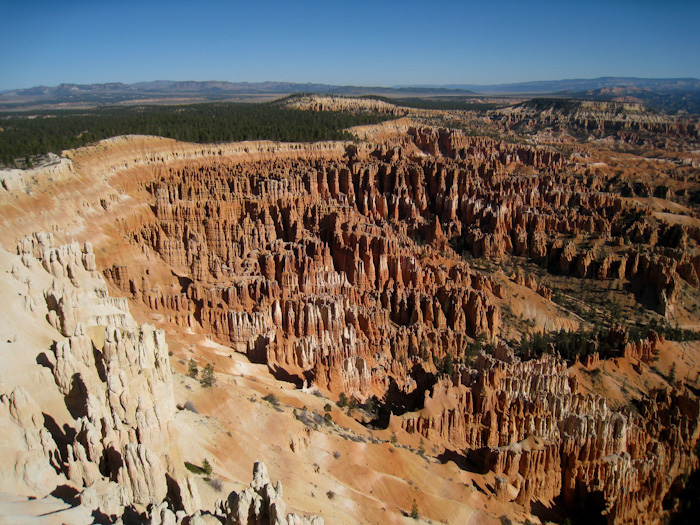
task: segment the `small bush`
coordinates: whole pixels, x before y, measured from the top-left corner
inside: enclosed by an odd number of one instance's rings
[[[272,405],[274,406],[278,406],[279,405],[279,401],[277,397],[272,393],[270,393],[265,396],[262,399],[268,402]]]
[[[205,473],[203,469],[200,467],[188,462],[184,462],[184,464],[187,470],[195,474],[200,475]]]
[[[328,490],[330,491],[327,491],[326,496],[329,498],[327,499],[333,500],[335,498],[335,494],[332,490]]]
[[[202,375],[200,382],[203,387],[207,388],[211,388],[216,383],[216,379],[214,375],[214,365],[210,363],[205,366]]]
[[[348,398],[347,396],[343,391],[339,396],[338,402],[336,403],[338,407],[342,408],[348,405]]]
[[[212,478],[209,480],[209,484],[218,492],[222,492],[223,488],[223,483],[221,479],[217,478]]]
[[[331,424],[333,423],[333,419],[330,413],[325,413],[324,416],[324,420],[327,424]]]
[[[411,510],[410,517],[417,520],[419,517],[419,511],[417,503],[418,502],[414,499]]]
[[[332,407],[328,402],[324,407],[324,411],[329,412],[333,411],[332,410]]]
[[[188,366],[188,373],[189,377],[193,378],[197,378],[199,371],[196,363],[192,357],[189,361]]]
[[[340,452],[336,450],[336,451],[333,452],[333,456],[335,459],[339,459],[341,456]]]

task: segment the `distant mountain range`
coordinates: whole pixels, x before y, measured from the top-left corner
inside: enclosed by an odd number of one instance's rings
[[[77,104],[111,104],[136,100],[167,99],[171,102],[186,101],[193,99],[218,100],[234,99],[244,97],[301,93],[309,93],[347,95],[365,95],[372,94],[388,96],[471,95],[468,90],[441,87],[419,88],[410,88],[342,86],[308,83],[272,82],[251,83],[246,82],[204,81],[158,81],[133,83],[132,84],[114,83],[81,85],[77,84],[63,84],[52,87],[41,86],[24,89],[11,90],[0,94],[0,107],[19,107],[36,105]]]
[[[401,88],[432,88],[437,87],[449,89],[466,90],[480,93],[549,94],[560,92],[577,92],[610,88],[634,88],[645,89],[660,92],[700,91],[700,80],[693,78],[678,78],[662,79],[626,77],[603,77],[594,79],[571,79],[547,81],[535,81],[519,83],[485,85],[469,84],[455,84],[435,86],[429,85],[397,86]]]
[[[700,113],[700,80],[692,78],[652,79],[625,77],[603,77],[595,79],[575,79],[488,85],[463,84],[441,85],[422,85],[383,87],[343,86],[311,83],[271,82],[182,81],[166,81],[162,80],[130,84],[112,83],[82,85],[78,84],[63,84],[51,87],[43,86],[0,92],[0,109],[69,108],[73,107],[139,103],[168,104],[208,101],[235,100],[258,101],[295,93],[310,93],[354,96],[377,95],[397,98],[406,97],[453,97],[523,95],[537,96],[541,95],[602,100],[633,100],[641,102],[652,108],[669,113]]]

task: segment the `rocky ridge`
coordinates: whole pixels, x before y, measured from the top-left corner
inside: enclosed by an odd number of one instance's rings
[[[118,191],[101,205],[123,256],[77,244],[60,247],[47,235],[34,235],[20,241],[13,279],[23,283],[29,270],[40,271],[49,284],[22,297],[23,307],[45,317],[58,334],[55,348],[40,359],[75,422],[64,443],[42,430],[42,417],[21,389],[4,393],[2,418],[17,437],[19,453],[35,450],[11,476],[52,486],[54,474],[81,488],[85,504],[104,514],[131,506],[151,508],[150,519],[166,523],[196,512],[196,494],[182,473],[177,449],[169,439],[173,408],[171,371],[162,332],[147,325],[138,326],[128,314],[127,300],[108,297],[103,275],[110,288],[166,324],[211,336],[286,379],[313,384],[333,397],[342,391],[363,401],[375,395],[397,410],[389,427],[447,449],[458,449],[485,471],[495,473],[494,500],[528,507],[561,498],[571,508],[583,505],[606,513],[611,523],[634,523],[642,515],[663,518],[662,498],[680,475],[699,466],[691,451],[697,441],[697,397],[689,386],[652,394],[630,409],[614,408],[600,396],[581,393],[574,371],[553,355],[520,362],[502,343],[503,311],[513,286],[528,290],[543,304],[554,309],[552,289],[529,276],[488,274],[467,259],[523,257],[567,278],[626,283],[669,318],[698,287],[697,223],[690,209],[670,223],[650,204],[623,196],[619,177],[594,167],[583,155],[471,137],[453,131],[413,126],[381,143],[339,144],[276,147],[272,144],[146,148],[126,160],[119,150],[137,139],[128,137],[73,154],[72,176],[86,172],[110,177]],[[253,508],[253,514],[282,516],[278,487],[256,485],[219,505],[219,519]],[[620,357],[641,369],[651,362],[659,339],[652,338],[625,345]],[[471,365],[470,347],[492,342],[495,355],[479,354]],[[593,370],[603,361],[596,354],[585,357],[582,365]],[[630,188],[654,196],[660,186]],[[89,154],[100,159],[99,169],[89,164]],[[139,213],[118,216],[123,208]]]
[[[289,108],[314,111],[369,111],[388,114],[399,117],[409,113],[409,109],[398,106],[381,100],[368,98],[351,98],[339,96],[324,95],[295,95],[283,101],[284,106]]]
[[[193,477],[186,472],[173,425],[175,406],[172,375],[164,332],[149,325],[136,325],[124,299],[110,297],[103,277],[96,269],[92,245],[75,243],[59,246],[51,234],[38,233],[21,240],[11,274],[14,279],[29,283],[46,273],[51,286],[42,292],[28,286],[28,293],[23,299],[24,310],[36,317],[44,316],[59,336],[52,348],[38,355],[37,361],[50,370],[54,383],[45,387],[57,389],[70,414],[69,422],[60,430],[22,385],[0,396],[0,416],[5,430],[4,447],[15,450],[15,461],[4,461],[2,469],[3,488],[16,492],[18,486],[24,486],[27,494],[43,497],[63,483],[77,491],[81,507],[97,515],[116,520],[129,508],[144,512],[159,523],[181,523],[189,516],[200,516],[200,501]],[[284,508],[278,488],[276,509]],[[287,518],[280,513],[275,523],[288,523]],[[289,523],[305,523],[302,518],[292,516]],[[256,471],[265,468],[257,464]]]
[[[677,144],[681,141],[698,142],[700,130],[697,119],[692,117],[671,117],[660,114],[648,109],[640,102],[633,102],[554,99],[533,99],[522,103],[494,110],[489,113],[492,119],[505,129],[518,129],[520,132],[542,128],[566,129],[573,134],[588,134],[595,137],[614,136],[621,142],[631,145],[665,147],[669,142]]]
[[[612,410],[601,396],[577,393],[576,380],[562,361],[551,355],[544,355],[538,359],[522,362],[501,345],[493,355],[479,354],[472,368],[461,367],[453,381],[445,380],[438,383],[430,394],[426,391],[423,411],[402,416],[400,425],[410,433],[416,433],[433,442],[443,442],[447,447],[463,451],[477,467],[501,476],[506,482],[496,493],[496,497],[511,498],[526,507],[536,501],[550,501],[559,496],[569,508],[586,508],[589,513],[606,515],[609,523],[635,523],[643,507],[645,520],[662,519],[664,511],[660,494],[666,494],[678,476],[698,468],[698,458],[690,452],[700,434],[700,404],[694,391],[682,386],[670,392],[658,391],[639,402],[635,409]]]

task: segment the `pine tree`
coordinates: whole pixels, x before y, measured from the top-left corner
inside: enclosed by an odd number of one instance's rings
[[[202,465],[202,469],[204,473],[208,476],[212,475],[212,470],[213,470],[211,465],[206,458],[203,461]]]
[[[214,375],[214,365],[210,363],[205,366],[202,372],[202,376],[200,382],[203,387],[208,388],[212,387],[216,383],[216,379]]]
[[[670,371],[669,376],[669,383],[673,386],[675,386],[676,382],[676,363],[674,362]]]
[[[419,512],[417,503],[415,499],[414,500],[412,505],[411,514],[411,518],[416,519],[420,518],[419,517]]]
[[[188,375],[192,378],[197,378],[199,371],[196,362],[191,358],[188,364]]]

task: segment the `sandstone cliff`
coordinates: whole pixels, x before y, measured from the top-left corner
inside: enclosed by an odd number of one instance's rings
[[[665,515],[660,494],[666,494],[676,479],[699,466],[698,457],[691,452],[700,435],[700,403],[694,391],[682,386],[669,392],[656,390],[633,406],[615,410],[601,396],[577,394],[576,379],[561,361],[549,354],[523,363],[504,346],[498,348],[493,356],[480,353],[473,368],[461,368],[453,381],[443,380],[434,387],[431,395],[427,391],[422,411],[402,416],[401,426],[410,433],[418,433],[433,442],[442,442],[449,448],[461,450],[474,462],[475,467],[501,475],[513,487],[514,501],[527,506],[536,501],[547,502],[559,497],[569,508],[584,508],[593,514],[600,513],[606,516],[609,523],[637,523],[640,509],[644,508],[644,520],[655,521]]]
[[[470,136],[453,130],[423,127],[404,119],[369,136],[375,143],[191,145],[139,137],[119,138],[68,153],[71,158],[53,172],[55,189],[39,174],[4,177],[2,208],[8,219],[1,239],[20,239],[10,274],[18,307],[34,320],[43,338],[42,354],[29,358],[60,410],[19,380],[1,381],[0,415],[12,461],[3,466],[3,483],[22,495],[47,495],[60,483],[75,487],[85,507],[112,517],[134,508],[155,523],[217,519],[200,511],[196,486],[183,469],[182,451],[176,446],[174,382],[192,388],[172,370],[162,327],[174,334],[175,368],[206,353],[221,371],[222,388],[204,402],[203,412],[237,411],[259,387],[254,375],[290,380],[301,386],[273,416],[285,419],[294,408],[305,411],[312,391],[335,399],[341,392],[362,402],[377,397],[391,424],[384,430],[369,408],[358,415],[369,430],[320,399],[314,400],[332,420],[355,428],[355,436],[331,422],[326,431],[283,440],[301,460],[267,463],[282,472],[305,461],[343,475],[350,499],[386,511],[384,500],[406,509],[405,493],[388,489],[411,475],[419,456],[397,466],[381,457],[377,467],[345,462],[317,447],[334,433],[355,442],[389,448],[392,431],[413,447],[424,438],[432,455],[450,449],[463,464],[481,473],[441,470],[441,481],[420,482],[421,497],[444,502],[429,491],[445,481],[493,495],[486,507],[524,513],[555,500],[571,511],[583,507],[605,514],[611,523],[636,523],[642,515],[662,520],[664,499],[684,473],[697,468],[698,401],[692,385],[658,391],[635,377],[639,395],[634,404],[578,384],[609,364],[619,376],[647,373],[662,340],[656,336],[631,343],[610,325],[618,353],[614,363],[595,353],[567,363],[552,355],[515,358],[502,340],[515,347],[530,329],[525,310],[546,317],[534,330],[568,314],[561,302],[562,283],[601,283],[648,317],[695,322],[692,309],[700,282],[700,222],[690,203],[695,188],[692,170],[678,168],[659,180],[661,169],[644,167],[653,161],[608,156],[598,163],[583,149],[573,152]],[[295,524],[302,518],[286,515],[280,493],[257,464],[251,488],[235,491],[218,506],[218,517],[233,523],[268,519]],[[72,210],[69,234],[90,242],[59,244],[50,234],[23,235],[35,219],[49,223],[62,211],[45,196],[66,195],[65,210]],[[548,282],[507,267],[538,266]],[[619,167],[638,161],[648,172],[631,176]],[[400,443],[385,454],[410,455],[407,445]],[[568,327],[585,326],[588,320],[571,315]],[[270,440],[270,428],[260,422],[260,436]],[[656,374],[670,374],[670,356]],[[94,188],[72,198],[74,187]],[[474,348],[494,349],[473,359]],[[366,489],[352,479],[373,479]],[[207,453],[225,455],[212,444]],[[142,316],[137,324],[128,308]]]

